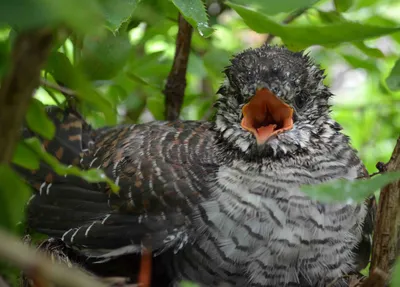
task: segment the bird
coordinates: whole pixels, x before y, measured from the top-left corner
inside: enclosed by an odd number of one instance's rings
[[[257,287],[280,286],[286,287],[315,286],[345,286],[342,276],[361,269],[368,265],[375,208],[374,197],[369,197],[362,203],[344,202],[321,202],[306,195],[300,188],[304,185],[314,185],[339,179],[353,180],[369,176],[366,169],[339,123],[332,119],[330,99],[334,96],[324,83],[325,73],[306,52],[293,52],[282,46],[263,45],[257,48],[250,48],[233,56],[228,67],[223,71],[224,79],[218,91],[213,120],[207,121],[181,120],[127,124],[94,129],[76,111],[53,106],[46,109],[57,129],[53,140],[41,139],[43,148],[66,166],[75,166],[83,170],[100,169],[120,188],[116,194],[107,183],[91,183],[77,176],[57,174],[45,163],[33,171],[15,167],[35,191],[27,205],[27,224],[31,229],[62,241],[67,246],[97,264],[104,264],[125,256],[142,256],[151,253],[153,268],[160,268],[167,273],[171,281],[157,286],[179,286],[180,280],[189,280],[201,286],[241,286]],[[41,137],[26,127],[22,133],[22,138]]]

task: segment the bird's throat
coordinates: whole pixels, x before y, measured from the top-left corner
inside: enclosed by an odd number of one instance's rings
[[[252,133],[256,138],[258,145],[264,144],[267,140],[273,136],[283,132],[289,130],[293,127],[293,109],[288,105],[282,101],[270,91],[267,89],[260,89],[242,109],[243,118],[241,124],[242,127]]]

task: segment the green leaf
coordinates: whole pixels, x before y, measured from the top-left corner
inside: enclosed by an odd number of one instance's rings
[[[360,41],[358,42],[354,42],[353,45],[355,46],[367,55],[371,57],[380,58],[384,58],[385,56],[380,49],[376,48],[368,47],[364,42]]]
[[[400,260],[398,259],[396,264],[394,268],[394,269],[390,286],[392,287],[396,287],[400,286]]]
[[[10,66],[11,60],[10,45],[10,41],[8,36],[8,39],[0,41],[0,77],[2,77],[8,70]],[[5,32],[4,30],[2,31],[0,30],[1,32]]]
[[[226,4],[235,10],[243,19],[248,26],[256,32],[261,33],[269,33],[281,37],[287,46],[296,49],[303,49],[312,45],[320,45],[327,46],[335,44],[339,44],[345,42],[360,41],[366,39],[380,36],[400,31],[400,27],[384,27],[369,25],[365,25],[355,22],[344,20],[340,22],[324,25],[304,25],[300,26],[288,25],[283,25],[274,21],[268,17],[258,12],[254,11],[242,6],[227,2]]]
[[[400,179],[400,172],[389,172],[384,174],[375,176],[369,179],[358,179],[353,181],[342,179],[316,185],[305,185],[300,189],[314,199],[325,202],[343,201],[360,202],[376,191],[388,184],[396,180]]]
[[[375,73],[379,71],[379,68],[377,67],[376,60],[371,58],[366,59],[358,57],[355,56],[351,54],[347,55],[348,54],[343,54],[342,56],[354,69],[360,68],[364,69],[371,73]]]
[[[347,21],[341,14],[335,11],[329,11],[327,12],[318,10],[319,17],[323,23],[330,23],[328,24],[341,22],[342,23]],[[375,48],[368,47],[363,41],[357,41],[352,43],[352,44],[367,55],[371,57],[382,58],[384,57],[384,55],[379,49]]]
[[[118,192],[119,188],[113,181],[106,176],[102,170],[96,169],[82,170],[77,167],[73,166],[67,166],[62,164],[54,157],[45,151],[42,146],[40,142],[37,138],[31,138],[24,141],[30,149],[34,152],[45,162],[59,175],[63,176],[68,175],[72,175],[80,177],[89,182],[94,183],[101,182],[105,182],[109,185],[113,192]]]
[[[19,141],[14,152],[13,160],[13,164],[14,163],[22,167],[29,169],[34,170],[38,169],[40,165],[40,161],[38,157],[35,152],[32,151],[24,142],[25,141]]]
[[[48,117],[45,111],[45,107],[38,99],[32,98],[31,102],[28,109],[26,116],[27,125],[31,130],[47,139],[53,139],[55,132],[55,127],[52,121]]]
[[[282,0],[278,1],[274,0],[233,0],[231,1],[243,5],[248,6],[256,10],[268,15],[274,15],[280,13],[285,13],[292,12],[295,10],[300,9],[306,7],[310,7],[320,0]]]
[[[172,0],[173,3],[177,8],[186,20],[188,22],[194,27],[198,30],[201,36],[208,37],[212,34],[213,30],[208,24],[208,18],[206,10],[204,4],[201,0]]]
[[[75,97],[80,100],[89,104],[98,111],[102,112],[106,119],[106,123],[110,125],[116,124],[116,113],[109,101],[96,91],[79,68],[72,66],[65,54],[58,52],[51,54],[48,60],[46,70],[52,74],[55,80],[60,82],[69,88],[75,91],[76,93]]]
[[[98,27],[102,24],[103,20],[101,9],[96,0],[56,0],[11,0],[9,1],[0,1],[0,24],[8,24],[15,28],[25,30],[50,25],[54,26],[64,22],[76,31],[85,33],[97,31]]]
[[[101,6],[107,21],[107,25],[111,30],[115,32],[120,28],[123,23],[129,21],[137,5],[141,0],[98,0]]]
[[[400,90],[400,59],[398,59],[395,64],[390,73],[390,74],[386,80],[386,82],[390,90],[396,91]]]
[[[179,284],[180,287],[199,287],[199,285],[193,282],[187,281],[181,281]]]
[[[351,8],[351,7],[353,4],[353,0],[334,0],[334,3],[337,11],[340,12],[344,12]]]
[[[143,78],[133,73],[129,72],[128,72],[126,74],[128,78],[142,85],[144,85],[153,88],[157,90],[162,90],[163,87],[155,83],[150,82]]]
[[[7,165],[1,164],[0,167],[0,226],[6,228],[10,230],[16,230],[17,226],[19,222],[24,220],[24,213],[25,205],[31,193],[29,188],[13,170]]]
[[[111,32],[108,31],[103,37],[86,37],[83,44],[81,60],[77,66],[92,80],[105,80],[113,78],[118,72],[122,70],[128,59],[132,48],[130,44],[128,34],[126,33],[119,33],[115,35]]]
[[[346,20],[341,14],[336,11],[324,11],[318,10],[318,13],[319,17],[323,23],[330,23],[341,22],[345,22]]]

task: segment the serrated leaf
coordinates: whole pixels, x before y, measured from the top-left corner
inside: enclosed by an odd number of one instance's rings
[[[107,32],[103,37],[86,37],[83,44],[82,53],[78,67],[92,80],[105,80],[110,79],[115,76],[118,72],[122,70],[128,59],[132,48],[130,44],[129,38],[127,33],[119,33],[115,35],[111,32]]]
[[[91,183],[102,182],[106,182],[114,192],[118,192],[119,188],[113,181],[106,176],[102,170],[98,169],[81,170],[77,167],[73,166],[67,166],[61,163],[54,157],[45,151],[42,146],[40,142],[37,138],[31,138],[24,141],[30,149],[34,152],[55,171],[59,175],[63,176],[68,175],[72,175],[80,177]]]
[[[305,185],[301,187],[301,190],[312,198],[319,201],[326,202],[333,202],[337,201],[344,202],[360,202],[376,191],[388,184],[397,180],[400,179],[400,172],[389,172],[384,174],[375,176],[369,179],[360,179],[351,181],[349,180],[341,179],[316,185]]]
[[[55,132],[55,127],[52,121],[48,117],[45,111],[45,106],[38,100],[32,97],[26,116],[27,125],[31,130],[47,139],[53,139]]]
[[[65,54],[58,52],[51,54],[47,62],[46,70],[51,73],[55,80],[60,82],[76,92],[76,98],[84,102],[91,104],[96,110],[101,112],[104,114],[107,124],[111,125],[116,124],[116,113],[109,101],[96,91],[79,68],[72,66]]]
[[[351,8],[351,7],[353,4],[353,0],[334,0],[334,3],[337,11],[340,12],[344,12]]]
[[[254,31],[260,33],[269,33],[281,37],[287,46],[293,47],[297,49],[303,49],[312,45],[320,45],[327,46],[347,42],[359,41],[371,38],[385,35],[400,31],[400,27],[384,27],[369,25],[365,25],[355,22],[345,21],[323,25],[283,25],[256,11],[254,11],[242,6],[227,2],[226,4],[235,10],[243,19],[246,24]]]
[[[335,11],[329,11],[327,12],[318,10],[318,13],[320,18],[323,23],[329,23],[346,22],[346,19],[339,13]],[[362,41],[356,41],[352,43],[352,44],[367,55],[373,57],[379,58],[383,58],[384,54],[377,48],[373,48],[369,47]]]
[[[61,23],[65,23],[78,32],[86,33],[97,31],[99,26],[103,24],[103,17],[101,9],[96,0],[56,0],[14,0],[10,1],[0,1],[0,24],[6,23],[19,30],[24,30],[31,29],[43,26],[54,26]]]
[[[99,2],[102,7],[102,9],[107,21],[107,25],[111,30],[115,32],[120,28],[122,24],[128,21],[131,17],[137,5],[141,0],[99,0]]]
[[[392,91],[396,91],[400,90],[400,59],[398,59],[395,64],[390,73],[390,74],[386,80],[387,85]]]
[[[295,10],[300,9],[306,7],[310,7],[320,0],[282,0],[278,1],[274,0],[232,0],[232,2],[240,4],[246,6],[248,6],[256,10],[268,15],[274,15],[280,13],[285,13],[292,12]]]
[[[40,165],[40,161],[38,157],[35,152],[32,151],[24,142],[25,141],[19,141],[14,152],[13,161],[13,163],[25,168],[29,169],[34,170],[38,169]]]
[[[31,193],[30,189],[14,171],[7,165],[1,164],[0,167],[0,226],[7,229],[12,230],[16,230],[17,226],[19,222],[24,220],[24,215],[25,205]]]
[[[201,36],[208,37],[212,34],[213,30],[210,26],[209,28],[207,13],[204,4],[201,0],[172,0],[173,3],[177,8],[186,20],[188,22],[197,29]]]

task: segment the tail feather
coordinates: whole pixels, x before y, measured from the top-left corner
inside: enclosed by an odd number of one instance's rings
[[[40,169],[33,171],[21,168],[16,168],[26,180],[34,188],[34,194],[30,200],[27,209],[27,222],[29,227],[39,232],[58,238],[81,254],[102,261],[107,261],[129,253],[140,254],[145,240],[157,255],[165,254],[168,249],[178,250],[188,242],[188,234],[184,224],[185,218],[182,213],[170,210],[157,210],[150,212],[125,207],[130,203],[125,194],[119,195],[109,193],[103,184],[93,184],[75,176],[62,176],[55,174],[47,164],[41,162]],[[96,156],[96,152],[92,142],[107,139],[117,141],[119,129],[104,128],[99,130],[92,130],[84,120],[70,111],[64,111],[57,107],[51,107],[47,111],[56,128],[55,137],[50,141],[39,138],[46,151],[57,158],[63,164],[76,166],[83,169],[89,166],[87,162],[91,162]],[[37,135],[25,127],[22,133],[23,138],[29,138]],[[124,184],[120,182],[121,190],[130,190],[129,182]],[[140,197],[142,193],[134,193],[134,196]]]
[[[57,175],[48,164],[41,162],[39,169],[33,171],[19,167],[15,167],[31,186],[35,190],[34,194],[29,202],[27,210],[27,222],[29,227],[37,231],[45,233],[52,236],[61,237],[67,230],[90,223],[104,216],[111,211],[108,203],[108,195],[100,191],[95,189],[95,185],[91,184],[76,176],[65,176]],[[22,136],[26,139],[36,136],[41,140],[43,148],[50,154],[54,156],[63,164],[76,166],[81,168],[80,161],[86,149],[88,149],[92,141],[92,132],[91,128],[82,118],[68,110],[63,110],[58,107],[47,107],[47,112],[49,117],[53,122],[56,128],[56,132],[53,140],[46,140],[37,135],[26,127],[22,132]]]
[[[22,138],[26,139],[36,137],[40,139],[43,147],[47,152],[57,158],[62,164],[69,166],[80,166],[80,160],[83,153],[88,148],[92,141],[91,137],[92,131],[90,125],[73,113],[55,106],[51,106],[46,109],[49,117],[53,122],[56,127],[55,137],[51,140],[47,140],[42,138],[38,135],[31,131],[28,127],[24,127],[22,131]],[[17,167],[16,169],[22,174],[35,189],[39,188],[38,183],[42,184],[45,180],[47,183],[54,182],[65,182],[78,181],[82,183],[84,182],[77,177],[70,177],[67,179],[61,176],[56,175],[48,164],[41,162],[40,167],[38,170],[33,171]]]

